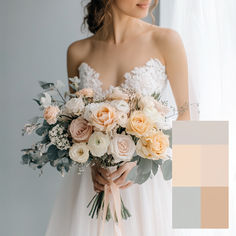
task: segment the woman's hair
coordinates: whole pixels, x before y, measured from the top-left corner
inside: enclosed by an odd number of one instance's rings
[[[83,20],[83,25],[84,27],[86,23],[88,26],[89,31],[94,34],[100,30],[102,29],[105,24],[105,22],[108,23],[112,21],[111,6],[112,0],[92,0],[85,6],[84,10],[85,12],[85,16]],[[152,12],[158,4],[159,0],[154,0],[154,2],[150,7],[149,11],[151,15],[152,19],[152,23],[155,23],[155,18]]]

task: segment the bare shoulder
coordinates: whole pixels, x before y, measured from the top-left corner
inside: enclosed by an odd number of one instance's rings
[[[179,33],[175,30],[170,28],[166,28],[158,26],[154,26],[153,35],[153,37],[155,41],[160,43],[163,46],[178,46],[178,44],[182,44],[182,39]]]
[[[70,60],[75,60],[79,63],[87,54],[90,49],[91,41],[92,36],[87,38],[86,38],[72,42],[68,47],[67,50],[67,58],[72,59]]]
[[[83,39],[73,42],[68,46],[67,51],[67,69],[68,77],[71,77],[78,76],[78,67],[81,63],[86,57],[89,53],[89,51],[91,47],[91,42],[90,42],[92,37],[88,37],[88,38]]]
[[[154,27],[156,28],[153,32],[153,37],[155,44],[158,48],[160,51],[162,55],[165,60],[169,57],[174,55],[175,54],[185,53],[185,49],[184,46],[183,41],[179,33],[175,30],[170,28],[166,28],[157,26]]]

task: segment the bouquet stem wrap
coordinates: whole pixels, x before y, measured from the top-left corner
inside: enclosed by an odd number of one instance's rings
[[[103,236],[104,232],[104,228],[107,211],[109,203],[112,201],[111,208],[111,213],[113,220],[114,224],[114,228],[115,236],[122,236],[123,234],[122,222],[121,209],[121,204],[120,191],[118,186],[112,181],[111,180],[109,186],[107,183],[104,187],[104,196],[102,206],[104,203],[104,206],[103,211],[100,211],[100,215],[99,219],[101,219],[101,213],[102,215],[102,223],[101,220],[98,224],[98,234],[99,236]],[[101,229],[100,227],[101,225]]]

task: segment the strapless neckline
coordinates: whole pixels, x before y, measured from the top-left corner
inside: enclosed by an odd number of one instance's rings
[[[100,78],[100,73],[95,70],[89,63],[82,61],[80,65],[78,67],[79,72],[80,70],[84,65],[90,72],[91,72],[102,90],[103,93],[105,93],[109,91],[111,91],[111,89],[118,87],[122,87],[126,82],[126,81],[131,75],[136,73],[141,70],[144,69],[150,65],[148,64],[152,64],[152,62],[156,62],[164,72],[167,77],[166,73],[165,66],[157,57],[151,57],[150,59],[146,61],[143,65],[139,66],[135,66],[134,68],[129,71],[124,73],[122,78],[124,78],[124,81],[118,85],[117,86],[111,85],[106,89],[103,89],[103,83],[101,79]]]

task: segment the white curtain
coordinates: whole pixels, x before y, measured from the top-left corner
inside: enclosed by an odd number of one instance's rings
[[[236,235],[236,192],[236,134],[236,53],[236,0],[160,0],[160,26],[175,29],[181,36],[187,53],[189,72],[189,95],[190,103],[199,103],[199,108],[200,112],[199,117],[196,109],[191,108],[191,120],[229,120],[229,191],[230,208],[229,221],[230,222],[229,229],[223,229],[217,230],[211,229],[201,230],[185,230],[186,235],[212,235],[216,236],[221,235]]]

